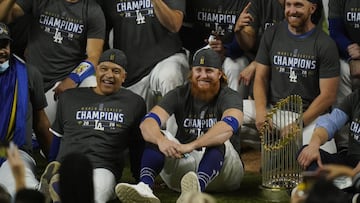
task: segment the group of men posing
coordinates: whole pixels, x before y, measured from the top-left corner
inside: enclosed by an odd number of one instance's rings
[[[155,176],[160,175],[169,188],[182,192],[177,202],[181,202],[187,192],[237,190],[245,172],[235,143],[243,123],[255,123],[258,130],[264,124],[267,108],[281,99],[294,94],[300,95],[304,101],[303,132],[304,144],[311,146],[319,128],[328,130],[329,119],[319,119],[323,122],[317,125],[316,120],[321,114],[333,118],[328,113],[336,99],[339,82],[340,68],[337,44],[318,26],[322,11],[322,2],[318,0],[297,0],[203,1],[188,1],[186,7],[184,1],[168,0],[134,1],[100,1],[96,3],[90,0],[49,0],[45,1],[3,0],[0,4],[0,21],[10,22],[25,14],[31,14],[32,18],[25,63],[10,52],[11,41],[9,28],[2,22],[0,28],[0,48],[1,116],[0,140],[13,141],[21,150],[29,174],[26,181],[27,187],[38,188],[39,183],[33,174],[35,163],[32,158],[31,134],[33,129],[46,156],[51,160],[61,161],[67,154],[76,151],[87,155],[94,167],[94,184],[95,202],[107,202],[116,196],[124,202],[161,202],[152,192]],[[127,148],[130,156],[131,170],[138,184],[120,183]],[[336,148],[331,135],[321,141],[326,152],[335,154]],[[0,178],[0,182],[11,195],[15,193],[14,179]],[[11,173],[6,159],[1,160],[0,177],[11,177]],[[112,47],[101,54],[105,39],[112,28],[113,34]],[[304,150],[299,157],[299,163],[306,168],[320,156],[303,158]],[[352,64],[357,64],[357,49],[349,47],[347,60]],[[348,118],[355,122],[359,116],[348,108],[341,111],[349,116],[342,116],[344,124]],[[344,9],[359,10],[360,6],[356,1],[344,1]],[[178,33],[182,26],[181,34],[184,47],[190,50],[190,67]],[[337,29],[345,22],[338,22],[338,16],[328,25]],[[351,146],[357,149],[356,131]],[[173,127],[172,118],[177,124],[176,130],[163,130]],[[249,94],[248,87],[253,82],[253,95]],[[329,8],[335,7],[335,1],[330,0]],[[358,32],[359,22],[352,29]],[[88,88],[73,88],[81,85]],[[255,100],[245,100],[252,96]]]

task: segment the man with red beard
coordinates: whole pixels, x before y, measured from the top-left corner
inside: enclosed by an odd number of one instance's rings
[[[255,61],[256,61],[256,71],[254,87],[254,93],[256,113],[256,127],[260,130],[265,121],[267,112],[267,107],[290,95],[297,95],[301,96],[303,103],[303,144],[308,144],[313,130],[315,126],[315,121],[317,117],[328,112],[331,106],[335,102],[339,81],[339,58],[336,46],[334,42],[327,34],[322,31],[320,26],[316,26],[312,20],[315,13],[319,12],[318,4],[322,4],[320,0],[285,0],[285,18],[286,20],[266,30],[260,44]],[[323,149],[331,153],[337,152],[334,141],[323,146]]]
[[[242,99],[237,92],[227,87],[226,77],[222,71],[222,62],[220,57],[213,49],[201,49],[195,53],[188,83],[169,92],[144,118],[140,126],[144,139],[148,142],[143,155],[140,176],[140,182],[136,185],[121,183],[116,186],[116,194],[122,202],[160,202],[151,189],[154,185],[155,177],[159,174],[170,189],[183,192],[177,202],[182,202],[182,199],[187,192],[222,191],[238,189],[244,173],[241,159],[229,140],[232,136],[237,134],[243,120],[242,105]],[[167,131],[162,131],[161,127],[173,113],[179,126],[175,137]]]

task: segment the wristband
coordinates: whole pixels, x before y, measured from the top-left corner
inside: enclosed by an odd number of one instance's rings
[[[239,123],[237,119],[235,117],[231,116],[227,116],[223,118],[222,121],[223,121],[231,127],[232,127],[234,133],[235,132],[237,131],[239,127]]]
[[[151,118],[154,119],[158,124],[160,128],[161,126],[161,121],[158,115],[152,112],[147,113],[144,117],[143,116],[142,123],[145,119],[149,118]]]
[[[95,69],[93,64],[91,62],[87,61],[83,61],[70,73],[69,78],[71,78],[75,83],[80,84],[83,80],[89,76],[94,74],[95,73]]]

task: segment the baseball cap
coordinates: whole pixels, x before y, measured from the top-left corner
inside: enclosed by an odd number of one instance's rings
[[[112,62],[121,66],[126,70],[127,64],[127,58],[124,53],[123,51],[116,49],[108,49],[102,54],[99,60],[99,63],[107,61]]]
[[[0,22],[0,39],[6,39],[11,40],[10,35],[10,31],[7,25],[3,23]]]
[[[206,48],[208,49],[201,49],[197,51],[194,55],[193,60],[193,65],[192,63],[193,68],[195,66],[214,67],[212,68],[222,69],[222,61],[220,55],[216,52],[210,48]]]

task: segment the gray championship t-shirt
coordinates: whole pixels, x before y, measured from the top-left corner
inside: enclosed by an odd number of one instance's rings
[[[68,90],[61,94],[58,106],[56,119],[51,128],[57,136],[62,136],[57,160],[62,160],[66,154],[73,152],[85,153],[92,163],[94,168],[105,168],[114,173],[118,179],[120,176],[120,169],[123,159],[123,151],[128,148],[130,140],[132,136],[141,136],[139,125],[141,120],[146,112],[146,108],[144,100],[139,96],[126,89],[122,88],[115,94],[106,96],[96,94],[92,88],[77,88]]]
[[[251,4],[251,5],[248,11],[252,16],[254,20],[250,22],[250,26],[254,29],[257,35],[256,45],[252,51],[255,57],[257,51],[260,43],[261,38],[266,29],[272,26],[277,23],[281,22],[284,18],[284,9],[279,2],[279,0],[250,0]]]
[[[151,0],[106,0],[101,3],[107,20],[108,29],[113,28],[114,38],[113,47],[124,51],[128,59],[127,76],[123,86],[127,87],[136,83],[149,73],[158,62],[176,53],[180,52],[182,48],[182,44],[177,33],[173,33],[166,29],[160,22],[156,16]],[[185,0],[163,0],[165,4],[171,8],[185,13]]]
[[[82,0],[76,3],[72,3],[62,0],[18,0],[16,1],[25,12],[32,15],[33,19],[29,36],[26,59],[28,63],[37,67],[43,76],[45,89],[46,91],[52,87],[57,81],[60,81],[67,77],[74,68],[82,61],[86,58],[86,46],[88,38],[105,39],[105,19],[102,11],[99,5],[95,2],[91,0]]]
[[[234,108],[242,110],[243,106],[241,96],[235,91],[227,87],[222,86],[219,93],[211,102],[205,103],[195,99],[191,94],[190,84],[186,84],[171,91],[165,95],[158,105],[161,107],[170,115],[174,113],[178,127],[176,138],[182,143],[188,143],[196,139],[205,133],[214,125],[219,121],[220,121],[223,114],[227,109]]]
[[[287,22],[284,21],[266,30],[263,37],[255,60],[261,64],[269,66],[270,70],[269,82],[270,80],[269,98],[268,102],[273,104],[290,95],[297,95],[302,96],[304,111],[311,103],[320,93],[319,80],[322,78],[329,78],[339,76],[339,58],[336,46],[332,39],[318,27],[301,36],[296,36],[290,33],[287,27]]]

